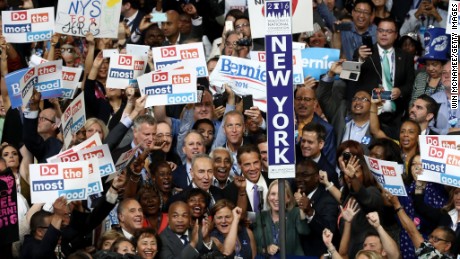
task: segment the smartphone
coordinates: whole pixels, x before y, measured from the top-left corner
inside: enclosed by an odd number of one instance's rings
[[[253,96],[251,95],[244,95],[246,96],[242,96],[243,104],[243,111],[247,110],[251,110],[249,109],[254,106],[253,100]]]
[[[345,152],[343,153],[342,154],[343,160],[345,163],[346,165],[350,159],[352,155],[350,152]]]
[[[215,94],[213,97],[213,101],[214,107],[217,107],[215,108],[222,106],[224,106],[224,98],[223,94]]]
[[[391,100],[391,91],[384,91],[380,89],[374,89],[372,92],[372,99],[378,99],[378,95],[380,95],[380,98],[383,100]]]
[[[202,98],[204,91],[204,86],[197,86],[197,103],[201,103],[202,102]]]
[[[339,31],[351,31],[352,29],[352,23],[348,22],[343,22],[345,23],[336,24],[335,23],[334,28],[336,32]]]
[[[362,41],[363,45],[366,45],[366,47],[372,49],[373,45],[372,38],[370,35],[362,35]]]
[[[226,21],[225,24],[225,30],[226,32],[231,31],[233,31],[234,30],[233,23],[232,21]]]

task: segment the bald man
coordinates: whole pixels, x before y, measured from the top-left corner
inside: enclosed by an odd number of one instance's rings
[[[202,24],[202,17],[198,16],[194,18],[192,16],[192,31],[188,34],[180,34],[180,16],[178,12],[174,10],[170,10],[166,12],[167,20],[161,24],[161,29],[165,37],[165,41],[163,42],[163,46],[182,44],[189,40],[201,41],[203,33]]]

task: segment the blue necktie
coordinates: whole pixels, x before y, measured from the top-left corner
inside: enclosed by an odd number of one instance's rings
[[[259,198],[258,187],[259,186],[255,185],[253,187],[253,211],[255,212],[259,212],[260,196]]]

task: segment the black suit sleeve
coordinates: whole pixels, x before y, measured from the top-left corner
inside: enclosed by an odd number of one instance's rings
[[[112,151],[115,149],[129,129],[122,123],[120,122],[112,129],[104,140],[104,144],[108,144],[109,150]]]

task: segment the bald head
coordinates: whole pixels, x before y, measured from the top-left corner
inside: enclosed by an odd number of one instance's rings
[[[170,10],[166,12],[167,20],[166,22],[162,23],[161,28],[166,38],[173,44],[175,44],[178,36],[179,36],[179,26],[180,20],[179,18],[180,16],[178,12],[174,10]]]

